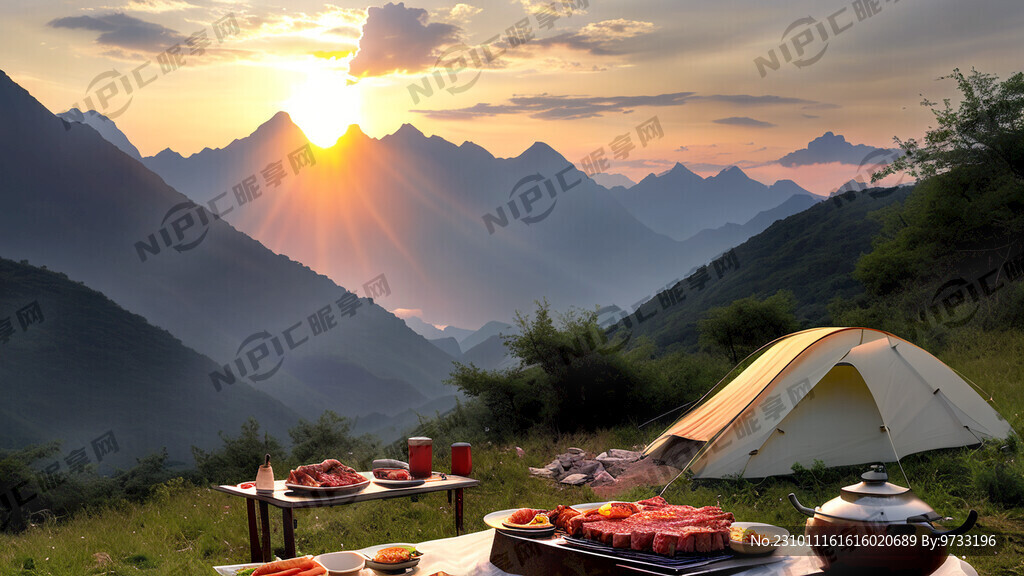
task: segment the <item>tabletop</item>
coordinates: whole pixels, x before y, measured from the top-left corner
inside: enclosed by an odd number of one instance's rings
[[[435,472],[433,476],[422,484],[402,487],[389,487],[376,484],[371,472],[358,472],[372,482],[367,487],[357,492],[336,495],[295,491],[285,486],[285,480],[276,480],[273,494],[258,493],[254,487],[244,489],[234,485],[221,485],[213,489],[226,493],[268,503],[279,508],[304,508],[325,507],[379,499],[410,496],[439,491],[462,489],[478,486],[480,481],[462,476],[446,475]]]

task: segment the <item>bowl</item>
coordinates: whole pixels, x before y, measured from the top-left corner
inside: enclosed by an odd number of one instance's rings
[[[351,575],[355,574],[364,567],[365,559],[361,554],[349,551],[339,551],[316,556],[313,560],[319,563],[327,569],[329,575]]]
[[[783,528],[768,524],[752,522],[734,522],[731,526],[746,529],[752,529],[760,535],[759,539],[764,543],[752,543],[742,542],[730,539],[729,543],[732,550],[737,553],[745,555],[765,555],[770,553],[778,548],[778,544],[790,536],[789,532]]]

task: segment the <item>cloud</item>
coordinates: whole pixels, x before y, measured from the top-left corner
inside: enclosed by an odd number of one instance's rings
[[[174,30],[121,13],[113,13],[99,16],[77,16],[58,18],[49,22],[48,26],[55,28],[77,29],[101,32],[95,41],[101,45],[140,51],[159,52],[175,44],[185,40],[185,36]]]
[[[417,317],[422,318],[423,314],[422,309],[413,309],[397,308],[390,311],[392,314],[401,319],[407,319],[411,317]]]
[[[186,10],[199,8],[199,6],[183,0],[130,0],[124,9],[137,12],[158,13]]]
[[[350,73],[356,76],[378,76],[396,72],[416,72],[428,70],[435,64],[439,49],[443,46],[458,41],[460,28],[452,24],[436,23],[427,23],[428,13],[423,9],[405,7],[404,1],[397,4],[389,3],[382,7],[370,7],[367,11],[367,19],[363,27],[358,52],[351,62]]]
[[[471,18],[482,11],[482,8],[463,3],[457,3],[449,10],[446,18],[451,21],[458,22],[463,24],[468,23]]]
[[[712,120],[712,122],[717,124],[739,126],[755,128],[764,128],[773,127],[777,125],[767,122],[761,121],[747,117],[729,117]]]
[[[877,148],[861,144],[855,145],[850,143],[841,135],[836,135],[830,131],[808,143],[807,147],[790,153],[777,160],[778,164],[788,167],[802,166],[835,162],[853,165],[859,165],[869,162],[874,164],[891,162],[900,151],[893,149]]]
[[[619,55],[650,50],[650,46],[645,42],[638,41],[640,38],[648,35],[657,28],[652,22],[629,20],[620,18],[587,24],[578,31],[565,33],[539,40],[535,40],[532,44],[539,46],[561,46],[576,50],[585,51],[595,55]]]
[[[532,117],[542,119],[577,119],[599,117],[609,113],[625,113],[640,106],[661,107],[682,105],[693,96],[694,92],[679,92],[649,96],[586,97],[542,94],[534,96],[514,96],[508,100],[508,104],[493,105],[489,103],[479,103],[470,107],[451,110],[410,110],[430,118],[441,119],[467,119],[500,115],[525,113]]]
[[[681,145],[676,149],[674,150],[677,152],[683,152],[690,151],[688,150],[690,149],[685,146]]]

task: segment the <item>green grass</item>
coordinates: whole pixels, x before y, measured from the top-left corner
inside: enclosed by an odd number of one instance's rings
[[[18,535],[0,534],[0,574],[38,575],[211,574],[210,566],[246,562],[249,554],[244,501],[207,489],[172,483],[156,490],[153,497],[143,504],[118,503],[102,509],[87,510],[61,522],[49,521]],[[1024,508],[992,502],[977,477],[1001,461],[1017,478],[1024,473],[1019,454],[1009,454],[995,442],[979,450],[965,449],[938,451],[906,457],[902,462],[915,492],[940,513],[962,522],[968,509],[976,509],[981,516],[976,532],[996,532],[1003,548],[996,554],[961,551],[980,574],[1024,575]],[[514,444],[474,444],[474,474],[483,484],[466,492],[465,517],[468,532],[486,529],[481,517],[496,510],[526,506],[541,508],[600,500],[589,488],[566,487],[527,476],[527,466],[542,466],[571,445],[596,453],[611,447],[629,448],[649,441],[663,423],[641,430],[621,429],[556,438],[533,436],[517,444],[526,450],[525,458],[517,457]],[[443,492],[420,497],[419,502],[399,499],[296,512],[298,552],[314,554],[396,541],[418,542],[454,536],[454,518]],[[795,491],[806,505],[817,505],[837,495],[841,486],[854,482],[862,466],[841,469],[809,471],[799,476],[770,479],[756,484],[745,481],[691,482],[681,478],[665,494],[671,502],[697,505],[716,504],[735,513],[739,520],[761,521],[787,526],[801,526],[804,520],[789,504],[785,495]],[[966,332],[949,341],[940,357],[993,395],[1002,414],[1019,430],[1024,422],[1024,385],[1024,335],[1018,332],[998,333]],[[272,507],[273,543],[278,554],[283,553],[280,517]],[[623,500],[653,496],[655,487],[638,487],[618,496]],[[436,454],[435,468],[448,469],[447,456]],[[903,484],[902,475],[890,468],[893,481]],[[97,554],[110,559],[105,563],[97,562]]]

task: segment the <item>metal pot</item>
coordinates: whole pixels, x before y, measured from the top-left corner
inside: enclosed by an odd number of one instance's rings
[[[942,518],[908,488],[889,483],[884,465],[878,464],[861,476],[862,482],[842,488],[841,495],[814,509],[801,505],[794,493],[789,494],[789,500],[798,511],[810,517],[806,522],[805,536],[812,550],[824,563],[823,569],[832,572],[851,572],[862,573],[866,571],[926,576],[939,568],[949,556],[944,537],[966,533],[977,521],[977,513],[972,509],[963,525],[951,530],[938,530],[932,523]]]

